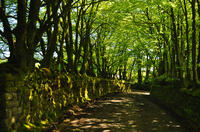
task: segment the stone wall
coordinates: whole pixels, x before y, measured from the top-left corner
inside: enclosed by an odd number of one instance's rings
[[[23,109],[22,105],[20,103],[21,100],[20,99],[21,97],[19,93],[20,89],[24,89],[24,84],[22,81],[16,80],[7,76],[2,77],[1,75],[1,82],[0,89],[1,87],[0,102],[0,119],[1,117],[0,126],[0,131],[4,131],[17,129],[21,125],[20,122]],[[9,130],[8,128],[9,126]]]
[[[38,128],[49,123],[50,120],[54,120],[62,111],[66,107],[73,104],[78,104],[89,100],[94,99],[112,92],[126,92],[130,90],[130,84],[120,81],[86,77],[87,76],[72,77],[66,76],[66,78],[61,78],[60,82],[56,81],[54,83],[50,83],[46,80],[47,81],[40,81],[40,83],[36,83],[30,84],[30,82],[18,80],[17,78],[5,76],[1,77],[2,81],[0,85],[1,90],[0,93],[0,109],[1,107],[0,114],[0,131],[12,131],[10,130],[24,131],[25,128]],[[60,85],[61,87],[57,86]]]
[[[0,76],[0,109],[1,107],[0,112],[0,120],[1,118],[0,125],[0,132],[2,129],[2,132],[5,125],[5,122],[2,121],[3,118],[4,120],[6,116],[5,113],[6,113],[5,110],[5,89],[6,85],[5,82],[4,84],[5,80],[3,76]]]

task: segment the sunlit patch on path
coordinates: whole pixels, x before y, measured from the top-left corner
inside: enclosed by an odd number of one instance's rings
[[[161,132],[186,132],[186,130],[174,119],[169,114],[146,98],[144,97],[149,95],[149,92],[141,91],[135,91],[125,94],[117,94],[109,96],[104,97],[86,105],[86,106],[80,108],[76,106],[67,111],[72,113],[73,116],[67,116],[67,113],[65,118],[61,123],[57,125],[55,130],[52,131],[56,132],[69,132],[75,131],[86,132],[84,131],[91,132],[120,132],[118,131],[127,132],[156,132],[154,131]]]
[[[150,95],[150,92],[146,91],[140,91],[139,90],[131,92],[131,94],[140,95]]]

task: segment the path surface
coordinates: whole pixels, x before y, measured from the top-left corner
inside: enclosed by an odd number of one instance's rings
[[[87,132],[185,132],[189,131],[182,127],[180,123],[179,123],[171,116],[164,110],[144,97],[149,94],[141,91],[136,91],[131,93],[125,94],[117,94],[104,97],[97,100],[84,106],[80,107],[75,106],[71,109],[67,111],[67,114],[63,116],[63,120],[57,127],[53,132],[70,132],[74,131]]]

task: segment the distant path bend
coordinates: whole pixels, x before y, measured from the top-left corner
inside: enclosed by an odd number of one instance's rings
[[[124,94],[119,93],[103,97],[93,102],[81,107],[74,106],[72,109],[68,110],[66,116],[63,117],[63,121],[56,126],[57,128],[53,132],[68,132],[73,131],[88,132],[187,132],[187,130],[180,125],[175,119],[164,110],[155,104],[148,100],[145,96],[148,96],[149,93],[141,91],[135,91],[130,93]],[[70,113],[73,116],[67,116]]]

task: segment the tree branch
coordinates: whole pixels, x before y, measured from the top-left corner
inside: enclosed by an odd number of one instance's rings
[[[5,13],[5,2],[6,1],[2,0],[1,4],[0,13],[0,20],[1,20],[3,24],[4,32],[2,31],[0,31],[0,34],[7,39],[8,43],[10,46],[11,47],[13,47],[13,40],[11,27],[9,23],[8,19]]]
[[[72,7],[73,8],[77,8],[83,6],[89,6],[89,7],[94,4],[101,3],[99,2],[110,1],[108,0],[100,0],[98,1],[94,1],[90,3],[85,4],[78,6],[73,6],[73,5],[76,5],[74,4],[73,3]]]
[[[0,30],[0,35],[4,37],[5,37],[4,32]]]

